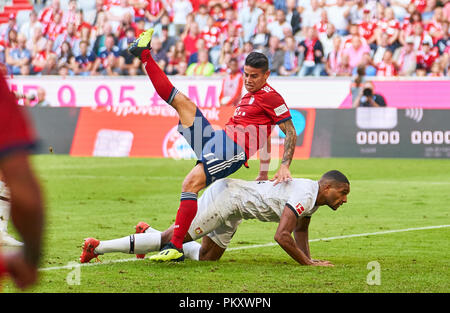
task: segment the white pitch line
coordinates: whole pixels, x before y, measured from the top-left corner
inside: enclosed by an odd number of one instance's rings
[[[410,228],[394,230],[390,230],[368,233],[354,234],[338,236],[324,238],[312,239],[308,241],[310,242],[329,241],[333,240],[360,237],[379,235],[412,231],[435,229],[450,227],[450,225],[438,225],[436,226],[429,226],[414,228]],[[74,269],[75,266],[87,267],[88,266],[106,265],[109,264],[129,262],[139,261],[143,261],[145,259],[129,258],[127,259],[123,259],[92,263],[87,263],[81,264],[74,262],[71,264],[63,266],[51,267],[40,268],[39,271],[48,271],[66,269]],[[274,246],[278,243],[269,243],[265,244],[261,244],[248,246],[229,248],[228,247],[227,251],[233,251],[266,247]]]

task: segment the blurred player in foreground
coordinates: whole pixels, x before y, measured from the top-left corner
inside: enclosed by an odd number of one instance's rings
[[[151,256],[156,261],[182,261],[184,257],[182,247],[185,236],[198,209],[197,193],[216,180],[227,177],[238,170],[243,165],[248,167],[247,160],[259,150],[263,149],[273,129],[277,124],[286,135],[283,156],[280,166],[273,179],[278,183],[288,182],[292,177],[289,169],[295,149],[296,139],[296,133],[289,110],[284,100],[267,82],[270,72],[268,59],[264,54],[257,52],[252,52],[246,57],[244,69],[244,85],[248,92],[239,102],[233,115],[223,129],[214,131],[211,125],[193,101],[176,89],[152,57],[150,52],[153,29],[148,29],[130,45],[128,52],[141,59],[148,75],[158,95],[176,110],[180,119],[178,130],[185,138],[196,154],[198,162],[185,178],[182,185],[180,204],[178,209],[172,238],[158,255]]]
[[[274,185],[272,181],[248,181],[226,178],[217,181],[207,188],[199,200],[199,209],[184,240],[183,250],[187,257],[194,260],[219,260],[225,251],[242,219],[255,219],[265,222],[280,222],[274,238],[277,242],[294,260],[303,265],[324,266],[333,266],[330,262],[311,259],[308,237],[308,229],[312,214],[322,205],[328,205],[331,209],[336,210],[343,204],[347,202],[347,196],[350,191],[350,184],[345,175],[338,171],[334,170],[324,174],[319,181],[296,178],[287,183]],[[146,253],[157,251],[171,239],[173,232],[174,224],[163,232],[157,231],[144,222],[140,222],[136,227],[136,234],[114,240],[102,241],[92,238],[86,238],[80,258],[80,263],[86,263],[104,253],[119,252],[135,254],[142,259]],[[192,241],[203,237],[202,244]]]
[[[43,207],[39,185],[33,173],[29,160],[29,151],[34,145],[34,137],[20,108],[14,95],[9,89],[3,75],[0,70],[0,171],[9,189],[10,209],[12,221],[23,241],[23,248],[14,252],[0,254],[0,277],[8,274],[15,282],[18,287],[23,289],[35,283],[38,276],[38,266],[40,258],[43,227]]]

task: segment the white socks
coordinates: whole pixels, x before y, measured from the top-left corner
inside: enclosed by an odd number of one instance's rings
[[[199,259],[199,254],[201,246],[201,244],[195,241],[191,241],[183,244],[183,249],[185,257],[189,258],[189,259],[198,261]]]
[[[150,227],[143,233],[139,234],[135,234],[117,239],[102,241],[101,240],[99,246],[93,251],[97,254],[102,254],[106,253],[119,252],[131,254],[147,254],[147,253],[160,250],[161,242],[161,232]],[[183,244],[183,250],[186,258],[199,261],[199,253],[201,246],[198,242],[192,241],[187,243]]]
[[[115,252],[119,252],[133,254],[145,254],[153,251],[157,251],[160,249],[161,241],[161,237],[160,233],[153,232],[147,233],[135,234],[121,238],[112,240],[105,241],[101,241],[99,245],[95,250],[95,254],[101,254]]]

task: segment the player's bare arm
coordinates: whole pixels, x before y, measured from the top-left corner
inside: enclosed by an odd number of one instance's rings
[[[282,182],[289,181],[292,177],[289,168],[290,164],[291,164],[295,149],[296,142],[297,138],[295,129],[291,119],[279,124],[280,129],[283,131],[286,136],[285,140],[283,158],[279,169],[272,180],[275,181],[274,185]]]
[[[258,181],[265,180],[269,180],[268,175],[271,158],[271,145],[270,138],[269,138],[266,143],[261,149],[259,153],[260,163],[260,169],[258,177],[255,179]]]
[[[293,239],[292,234],[297,227],[297,217],[288,206],[285,206],[274,238],[281,247],[297,262],[302,265],[325,266],[333,266],[328,262],[314,261],[309,257],[299,247]]]
[[[294,232],[294,238],[297,245],[305,254],[307,257],[311,259],[310,251],[309,246],[309,240],[308,233],[309,225],[311,218],[310,216],[304,216],[306,217],[301,217],[297,219],[297,224],[296,228]]]

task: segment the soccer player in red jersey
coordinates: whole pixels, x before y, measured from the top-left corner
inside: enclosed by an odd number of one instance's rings
[[[275,125],[279,126],[286,135],[282,162],[273,179],[274,184],[283,183],[292,179],[289,168],[294,152],[296,141],[296,133],[289,110],[284,100],[267,82],[270,72],[268,68],[268,58],[261,53],[253,52],[248,55],[244,68],[244,85],[248,92],[237,105],[234,114],[226,125],[224,130],[213,130],[211,126],[194,103],[174,87],[152,58],[150,52],[150,45],[153,29],[149,29],[140,36],[129,48],[129,52],[140,58],[144,64],[148,75],[159,95],[169,104],[177,110],[180,118],[179,131],[186,139],[193,149],[198,159],[197,164],[186,177],[183,181],[180,206],[176,216],[174,234],[170,243],[164,247],[161,252],[150,259],[157,261],[180,261],[184,259],[182,248],[183,240],[197,211],[197,193],[218,179],[226,177],[236,171],[243,165],[247,166],[247,160],[259,150],[265,146]],[[268,179],[266,168],[260,172],[259,179]]]
[[[34,145],[34,137],[20,108],[14,95],[9,89],[2,73],[0,72],[0,123],[0,170],[9,188],[11,205],[11,215],[13,223],[21,236],[24,243],[23,248],[17,252],[0,255],[0,276],[8,274],[12,277],[18,287],[23,289],[35,283],[37,279],[38,264],[40,259],[43,224],[43,207],[39,185],[34,175],[29,162],[29,151]]]

